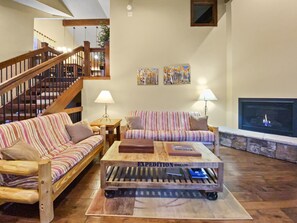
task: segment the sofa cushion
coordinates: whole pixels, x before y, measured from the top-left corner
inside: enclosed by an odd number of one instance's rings
[[[159,130],[161,131],[143,130],[127,130],[125,136],[125,138],[139,139],[152,139],[158,141],[189,141],[210,142],[214,142],[215,136],[213,132],[209,131],[200,131],[202,130],[196,131],[182,131],[178,130],[168,131]]]
[[[180,112],[158,111],[132,111],[131,114],[133,116],[139,116],[143,125],[145,130],[190,130],[190,126],[189,117],[192,116],[199,116],[199,112]]]
[[[205,131],[200,130],[196,131],[187,131],[185,132],[186,136],[186,140],[184,141],[190,141],[207,142],[214,142],[215,140],[215,135],[214,133],[210,131]]]
[[[71,124],[66,124],[65,126],[70,137],[72,142],[76,143],[93,135],[93,132],[91,128],[88,123],[84,122],[77,122],[79,123]]]
[[[103,139],[101,135],[95,135],[86,139],[79,142],[79,143],[75,144],[71,141],[64,145],[64,150],[54,155],[47,154],[41,159],[51,159],[52,183],[56,182],[62,177],[73,167],[77,164],[89,153],[98,145],[102,142]],[[38,180],[37,176],[23,177],[12,175],[3,174],[4,181],[3,184],[0,184],[2,186],[15,187],[31,189],[36,189],[38,186]]]
[[[20,138],[38,150],[41,157],[46,154],[71,140],[65,128],[65,124],[71,124],[72,122],[68,114],[63,112],[62,113],[58,113],[34,118],[26,120],[9,123],[0,125],[0,148],[6,148],[12,146],[15,141]]]
[[[208,123],[207,125],[208,116],[201,117],[197,117],[191,116],[189,117],[190,125],[190,130],[202,130],[207,131],[208,129]]]
[[[0,149],[0,152],[4,160],[21,160],[34,161],[38,161],[40,160],[40,156],[37,150],[32,147],[32,146],[20,139],[18,139],[11,147],[5,148]]]
[[[144,129],[144,128],[141,122],[141,118],[138,116],[127,116],[129,117],[125,117],[129,129]]]

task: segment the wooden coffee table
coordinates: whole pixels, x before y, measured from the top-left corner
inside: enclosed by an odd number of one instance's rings
[[[173,143],[171,142],[154,142],[154,153],[119,153],[118,148],[121,141],[115,141],[100,161],[101,181],[101,188],[105,190],[105,196],[109,198],[114,196],[115,190],[123,188],[150,188],[173,189],[177,189],[200,190],[205,192],[207,198],[214,201],[218,197],[217,192],[223,192],[223,172],[224,165],[222,161],[217,157],[206,147],[202,143],[196,142],[190,142],[202,155],[201,157],[181,156],[169,156],[165,149],[166,143]],[[208,177],[207,179],[194,179],[189,173],[189,168],[204,168]],[[168,168],[179,168],[183,176],[177,176],[169,175],[166,169]],[[184,143],[189,145],[189,141]],[[182,144],[183,142],[176,142]]]

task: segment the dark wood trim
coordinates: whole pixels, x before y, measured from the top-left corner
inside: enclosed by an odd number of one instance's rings
[[[103,52],[106,50],[103,48],[90,48],[90,52]]]
[[[105,43],[105,74],[108,78],[110,75],[110,54],[109,41]]]
[[[108,25],[110,24],[110,20],[108,19],[74,19],[72,20],[63,20],[63,26],[95,26],[104,25]]]
[[[56,65],[60,63],[71,56],[80,51],[83,51],[84,47],[78,47],[71,52],[63,54],[62,54],[43,63],[32,68],[31,68],[24,72],[16,76],[15,76],[8,80],[0,84],[0,96],[18,86],[28,80],[39,74]]]
[[[84,69],[83,67],[84,71],[84,75],[86,76],[90,76],[91,72],[91,68],[90,65],[91,67],[90,58],[90,42],[88,41],[84,41]]]
[[[109,76],[85,76],[81,78],[84,80],[111,80],[111,77]]]
[[[191,0],[191,26],[217,26],[218,19],[217,6],[217,0]],[[200,5],[212,5],[212,12],[213,18],[212,16],[212,21],[208,23],[197,23],[193,20],[195,20],[194,15],[194,6],[199,4]]]
[[[43,114],[45,115],[64,111],[66,106],[70,103],[75,96],[82,90],[83,86],[83,79],[81,78],[80,77],[77,81],[66,90],[47,108],[46,109]]]

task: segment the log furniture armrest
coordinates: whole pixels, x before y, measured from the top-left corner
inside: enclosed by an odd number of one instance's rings
[[[213,132],[215,136],[214,147],[214,153],[218,158],[220,154],[220,153],[219,136],[219,128],[214,126],[208,126],[209,131]]]
[[[24,161],[20,160],[16,161],[6,160],[0,160],[0,173],[5,174],[11,174],[25,176],[33,175],[37,175],[38,171],[38,162],[36,161]]]
[[[34,175],[38,175],[38,190],[31,189],[27,189],[4,187],[0,187],[0,202],[11,202],[26,203],[33,204],[39,201],[40,211],[40,218],[41,222],[48,222],[52,220],[54,215],[53,214],[52,190],[51,173],[51,160],[31,161],[22,161],[20,160],[16,161],[12,161],[0,160],[0,173],[11,174],[26,176]]]

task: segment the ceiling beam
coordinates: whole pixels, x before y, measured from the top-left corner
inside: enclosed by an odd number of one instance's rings
[[[68,19],[70,20],[63,20],[63,26],[94,26],[105,25],[109,25],[109,19],[76,19],[72,20]]]

